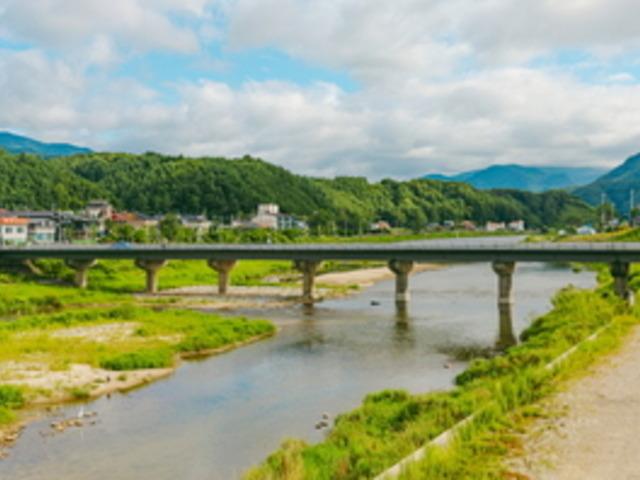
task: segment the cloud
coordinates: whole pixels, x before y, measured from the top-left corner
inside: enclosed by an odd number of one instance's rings
[[[0,0],[0,22],[6,32],[14,38],[32,43],[37,46],[69,49],[103,38],[134,51],[143,51],[157,49],[187,53],[191,53],[198,50],[199,44],[196,34],[189,28],[181,26],[172,19],[172,14],[195,15],[202,15],[208,0],[153,0],[110,0],[106,2],[102,0],[21,0]]]
[[[521,65],[536,57],[562,49],[581,49],[600,55],[611,55],[638,48],[640,44],[640,31],[633,15],[628,14],[637,8],[637,0],[431,0],[395,0],[391,2],[373,2],[365,0],[237,0],[230,3],[227,13],[230,22],[229,43],[237,48],[258,47],[266,44],[281,48],[294,56],[319,62],[331,67],[346,69],[366,84],[402,78],[429,78],[447,76],[470,66],[508,66],[514,63]]]
[[[614,165],[639,149],[640,89],[633,64],[606,69],[607,56],[636,51],[639,34],[631,26],[628,0],[565,0],[559,3],[548,0],[452,0],[373,2],[366,0],[227,0],[215,3],[229,23],[225,28],[212,21],[210,0],[113,0],[107,4],[97,1],[39,0],[40,12],[49,12],[35,19],[33,2],[0,0],[1,22],[11,19],[11,35],[35,43],[25,51],[0,50],[0,126],[49,140],[75,141],[99,149],[134,151],[154,150],[173,154],[238,156],[254,154],[298,172],[316,175],[366,175],[373,178],[418,176],[431,171],[455,171],[499,163],[525,163],[535,165]],[[202,40],[240,51],[271,46],[310,63],[336,69],[357,79],[360,88],[350,93],[331,83],[298,84],[286,79],[231,85],[212,79],[222,64],[214,58],[203,59]],[[108,67],[119,64],[128,52],[151,49],[186,52],[213,68],[203,69],[202,78],[190,78],[170,84],[114,74]],[[600,83],[589,83],[572,75],[572,64],[537,69],[531,59],[573,48],[583,49],[598,68]],[[231,56],[224,63],[224,70],[235,68]],[[73,9],[69,15],[51,14],[58,9]],[[52,55],[46,41],[62,54]]]

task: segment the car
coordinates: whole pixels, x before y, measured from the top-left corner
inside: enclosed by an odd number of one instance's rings
[[[129,242],[123,241],[120,241],[113,243],[111,246],[112,249],[130,249],[133,247],[132,246]]]

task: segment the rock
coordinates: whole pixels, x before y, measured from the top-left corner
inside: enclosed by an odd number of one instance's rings
[[[370,303],[371,306],[379,306],[380,304],[380,302],[375,300],[372,300]]]
[[[451,364],[450,363],[446,363],[442,366],[446,369],[450,369],[451,368]]]
[[[324,420],[328,420],[329,418],[329,414],[325,412],[325,413],[322,414],[322,419]]]
[[[326,428],[329,426],[327,421],[324,420],[319,421],[321,422],[316,423],[315,428],[318,430]]]

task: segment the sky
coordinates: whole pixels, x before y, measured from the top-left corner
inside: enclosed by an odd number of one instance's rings
[[[503,163],[612,167],[640,150],[640,29],[637,22],[638,0],[108,0],[0,0],[0,128],[47,141],[66,141],[100,150],[139,152],[152,151],[193,156],[257,156],[302,174],[410,178],[433,172],[449,173]]]

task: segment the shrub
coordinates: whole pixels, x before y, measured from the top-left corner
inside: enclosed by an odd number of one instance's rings
[[[0,385],[0,407],[10,408],[13,409],[22,407],[24,404],[24,397],[21,389],[18,387],[10,385]]]
[[[172,366],[174,361],[172,352],[167,349],[158,349],[154,350],[145,350],[114,355],[103,358],[100,362],[101,367],[108,370],[121,371],[142,369],[165,368]]]

